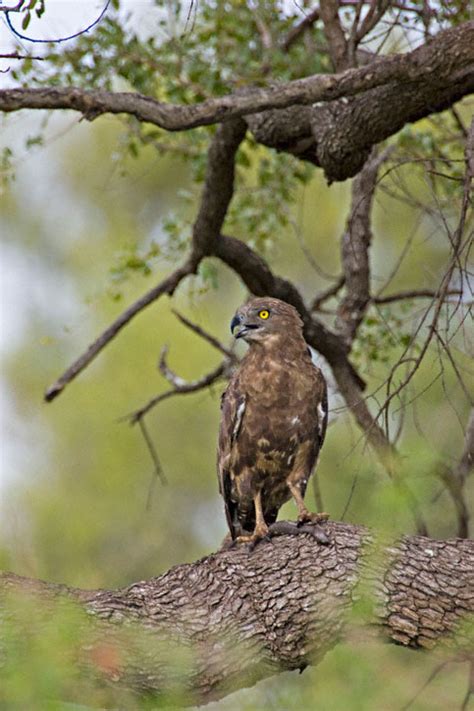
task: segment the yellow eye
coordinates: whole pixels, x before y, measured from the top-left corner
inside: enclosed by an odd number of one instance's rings
[[[269,318],[269,311],[264,309],[264,310],[259,311],[258,315],[260,318],[265,320]]]

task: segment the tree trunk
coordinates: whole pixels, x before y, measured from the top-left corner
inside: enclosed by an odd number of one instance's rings
[[[242,546],[216,553],[194,563],[176,566],[161,576],[117,590],[85,591],[28,579],[7,573],[0,576],[2,599],[26,592],[54,615],[50,600],[70,598],[87,611],[93,632],[79,657],[85,670],[110,685],[128,688],[139,694],[162,694],[179,690],[182,700],[205,702],[284,670],[301,669],[316,662],[352,628],[377,629],[391,641],[408,647],[430,649],[443,643],[465,652],[473,647],[472,613],[474,609],[474,541],[459,539],[440,541],[422,537],[406,537],[389,546],[374,542],[368,530],[343,523],[327,523],[330,545],[319,545],[310,535],[284,536],[260,543],[252,553]]]

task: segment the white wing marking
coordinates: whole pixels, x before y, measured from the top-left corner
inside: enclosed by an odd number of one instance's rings
[[[319,437],[323,437],[322,436],[324,429],[324,422],[327,415],[327,412],[323,405],[323,403],[319,403],[317,407],[318,415],[319,416],[318,421],[318,431]]]
[[[235,418],[235,421],[232,433],[232,442],[234,442],[238,436],[241,427],[244,414],[246,406],[246,400],[244,395],[238,405]]]

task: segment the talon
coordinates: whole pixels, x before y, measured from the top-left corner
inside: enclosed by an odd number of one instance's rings
[[[314,513],[307,511],[301,513],[298,517],[297,521],[297,525],[300,526],[306,524],[320,524],[326,522],[329,518],[329,514],[325,513]]]
[[[269,530],[267,526],[257,526],[254,531],[251,535],[240,536],[236,539],[235,543],[243,543],[248,544],[248,548],[249,552],[252,552],[258,544],[260,542],[266,540],[270,540]]]

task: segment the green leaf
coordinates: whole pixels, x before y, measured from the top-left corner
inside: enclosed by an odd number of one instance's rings
[[[28,11],[25,15],[22,21],[22,29],[25,30],[26,30],[30,22],[31,18],[31,13]]]

